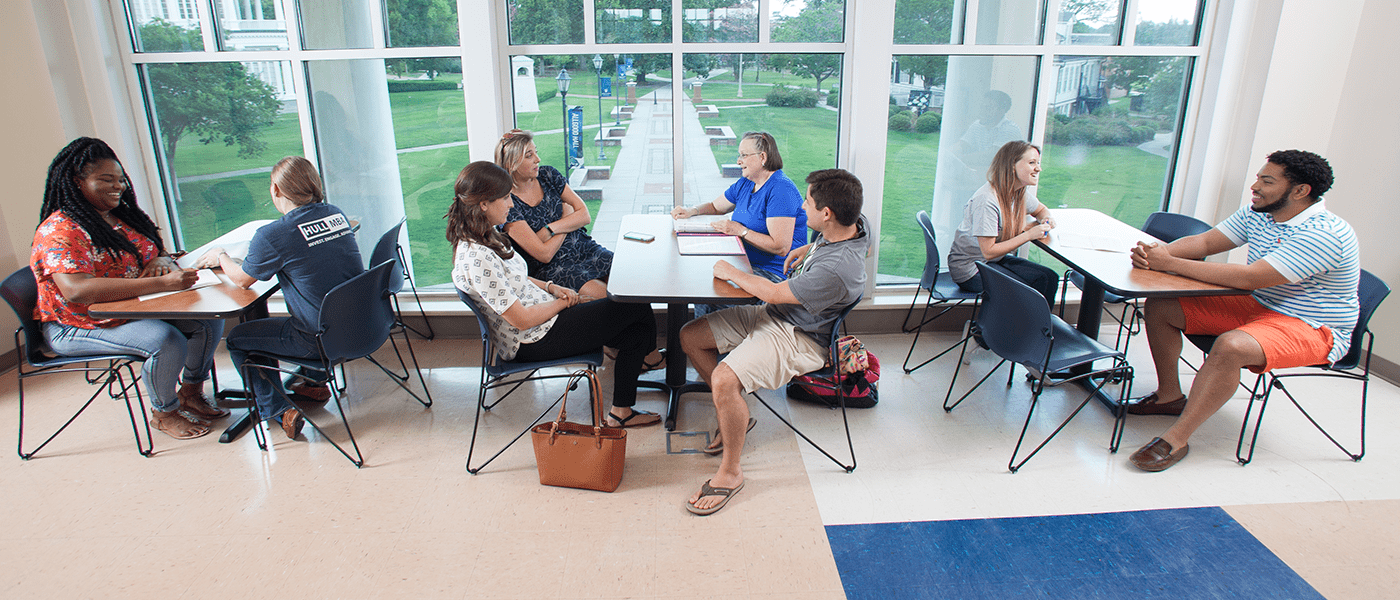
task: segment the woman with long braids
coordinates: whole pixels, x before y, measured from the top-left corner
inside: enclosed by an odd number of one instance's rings
[[[209,422],[229,415],[229,411],[211,405],[202,390],[213,366],[213,355],[223,331],[223,320],[141,320],[97,319],[88,315],[88,304],[122,300],[150,293],[188,289],[198,280],[195,271],[179,269],[167,254],[154,222],[137,206],[134,192],[114,151],[103,141],[87,137],[75,139],[55,156],[48,172],[41,217],[32,245],[31,264],[38,287],[37,315],[50,348],[60,354],[119,352],[145,356],[141,375],[153,404],[152,426],[176,439],[193,439],[210,433]]]
[[[1019,280],[1040,292],[1052,307],[1058,283],[1058,274],[1052,269],[1016,256],[1015,251],[1025,244],[1048,235],[1054,224],[1048,209],[1040,203],[1029,188],[1038,185],[1041,154],[1038,147],[1023,141],[1011,141],[1003,145],[994,156],[987,174],[988,182],[975,193],[966,206],[963,220],[956,233],[948,257],[949,273],[963,290],[978,293],[982,290],[975,263],[981,261],[997,265]],[[1027,216],[1033,217],[1037,222],[1027,225]]]
[[[656,323],[649,303],[622,303],[606,298],[582,302],[578,290],[530,277],[523,257],[512,249],[509,237],[497,228],[505,223],[513,203],[511,174],[498,165],[483,160],[466,165],[455,183],[455,198],[447,215],[447,238],[454,246],[453,284],[468,295],[485,314],[499,359],[540,361],[573,356],[607,346],[618,350],[614,369],[612,408],[605,419],[610,427],[633,427],[658,424],[661,417],[655,413],[634,409],[638,376],[642,373],[644,359],[656,346]]]

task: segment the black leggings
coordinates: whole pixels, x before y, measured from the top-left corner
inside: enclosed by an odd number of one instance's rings
[[[514,360],[525,361],[542,361],[568,357],[598,350],[603,345],[619,350],[613,370],[614,376],[613,407],[630,407],[635,405],[637,384],[646,356],[656,348],[656,325],[650,303],[621,303],[606,298],[568,308],[560,312],[556,321],[544,338],[520,346]]]
[[[1059,275],[1056,271],[1034,262],[1012,255],[1006,255],[1000,260],[992,264],[1009,273],[1016,278],[1039,292],[1045,298],[1051,309],[1054,309],[1054,301],[1059,285]],[[966,292],[979,293],[983,292],[981,277],[977,275],[957,285]]]

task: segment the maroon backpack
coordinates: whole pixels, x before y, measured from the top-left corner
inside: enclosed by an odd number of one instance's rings
[[[866,369],[842,376],[842,388],[844,392],[846,406],[850,408],[869,408],[875,406],[878,401],[878,384],[880,369],[878,360],[873,353],[867,353],[869,365]],[[831,387],[834,386],[834,377],[813,377],[804,375],[796,377],[787,385],[786,392],[789,398],[833,408],[838,407],[836,393]]]

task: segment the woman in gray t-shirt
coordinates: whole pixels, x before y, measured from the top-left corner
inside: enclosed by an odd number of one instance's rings
[[[1014,252],[1023,245],[1046,236],[1055,225],[1047,208],[1038,202],[1030,187],[1038,184],[1041,154],[1038,147],[1023,141],[1011,141],[1002,146],[995,155],[988,170],[988,183],[975,192],[965,208],[963,220],[955,234],[948,258],[950,276],[963,290],[980,293],[982,289],[975,264],[978,260],[995,264],[1040,292],[1052,307],[1059,277],[1052,269],[1015,256]],[[1028,226],[1026,216],[1032,216],[1037,222]]]

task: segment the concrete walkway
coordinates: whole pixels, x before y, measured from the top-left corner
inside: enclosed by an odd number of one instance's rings
[[[660,88],[639,98],[625,135],[616,149],[619,157],[609,179],[588,181],[586,187],[602,189],[603,203],[593,218],[592,237],[606,246],[615,246],[623,215],[639,213],[668,214],[674,205],[673,189],[672,112],[674,108],[670,88]],[[723,177],[695,108],[688,97],[683,97],[680,106],[684,123],[683,201],[686,206],[710,201],[723,193],[737,179]],[[737,158],[737,146],[731,147]],[[584,185],[574,181],[575,188]]]

